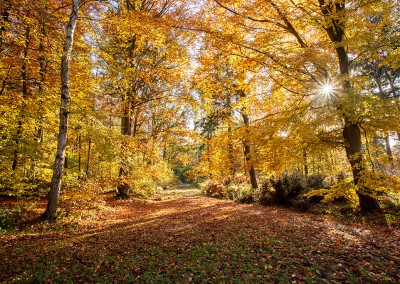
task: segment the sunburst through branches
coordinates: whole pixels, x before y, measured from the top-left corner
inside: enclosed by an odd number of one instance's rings
[[[338,85],[329,77],[324,79],[318,83],[317,95],[320,101],[321,101],[326,104],[329,104],[334,102],[337,98],[339,94],[339,92]]]

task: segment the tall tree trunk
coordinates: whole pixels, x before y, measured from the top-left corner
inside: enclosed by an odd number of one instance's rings
[[[245,167],[249,172],[250,181],[253,189],[259,188],[258,187],[258,185],[254,164],[251,153],[251,148],[250,143],[247,137],[248,137],[250,133],[249,128],[250,120],[246,110],[246,108],[242,108],[241,113],[245,127],[245,136],[243,140],[244,152],[245,159],[246,163]],[[245,95],[244,91],[240,90],[239,93],[240,97],[244,99]]]
[[[233,181],[235,178],[236,171],[235,166],[234,151],[232,139],[232,128],[230,119],[229,117],[228,128],[228,150],[229,168],[229,172],[230,176],[229,178],[229,182]]]
[[[39,103],[39,113],[38,124],[36,134],[37,142],[40,143],[43,141],[43,120],[44,122],[43,104],[44,100],[43,99],[44,85],[46,80],[47,66],[45,51],[45,46],[44,42],[46,37],[45,23],[42,23],[42,26],[39,47],[39,75],[38,85]]]
[[[344,18],[333,14],[336,13],[344,13],[346,8],[344,0],[334,2],[323,0],[318,0],[321,12],[330,23],[325,26],[325,29],[330,39],[335,45],[335,50],[337,55],[342,82],[343,94],[345,95],[350,95],[353,90],[353,88],[348,78],[350,66],[348,55],[345,47],[342,42],[345,35],[345,25]],[[361,131],[356,119],[350,117],[348,113],[343,112],[344,127],[343,128],[343,136],[347,158],[352,168],[353,176],[355,185],[360,185],[359,181],[360,181],[362,171],[365,170],[362,157],[361,148]],[[380,211],[380,206],[376,199],[368,194],[368,189],[360,186],[357,192],[359,198],[360,208],[364,212]],[[342,109],[342,105],[338,105],[339,109]]]
[[[133,98],[134,94],[132,92],[128,91],[126,95],[122,98],[123,110],[123,114],[121,120],[121,135],[132,136],[132,126],[133,122],[132,120],[132,116],[135,110],[134,107],[135,107]],[[126,151],[125,149],[127,145],[122,145],[122,156],[120,168],[119,173],[119,177],[120,181],[117,187],[117,197],[124,198],[128,198],[130,193],[131,186],[129,184],[126,180],[126,178],[129,174],[129,167],[127,163]],[[130,44],[128,48],[128,57],[133,58],[136,45],[136,34],[129,40]],[[128,11],[134,9],[129,0],[126,1]],[[135,124],[134,135],[136,132],[137,120],[135,118]]]
[[[228,149],[229,169],[229,183],[233,181],[235,177],[236,172],[235,167],[234,152],[232,138],[233,138],[232,129],[232,110],[230,93],[227,93],[226,102],[226,108],[228,109],[228,113],[227,117],[228,121],[228,130],[227,128],[228,134]]]
[[[57,149],[53,174],[52,178],[51,187],[49,194],[47,209],[42,216],[42,219],[46,220],[55,221],[61,187],[62,176],[67,142],[68,123],[70,99],[69,92],[69,67],[70,57],[72,49],[75,29],[78,16],[79,0],[72,0],[72,8],[69,21],[65,29],[65,36],[61,61],[61,80],[62,84],[61,93],[61,103],[60,114],[59,131]]]
[[[167,140],[167,135],[164,135],[163,140],[163,146],[162,159],[168,163],[167,158],[167,144],[168,138]]]
[[[351,166],[355,185],[360,185],[361,172],[365,170],[361,150],[362,141],[360,126],[352,121],[352,119],[348,117],[348,115],[344,113],[343,115],[344,119],[343,136],[345,144],[346,155],[349,162]],[[369,189],[362,187],[358,187],[357,194],[359,198],[360,208],[364,212],[380,211],[380,207],[378,201],[367,193]],[[341,70],[345,68],[341,67],[345,64],[348,71],[348,58],[345,52],[343,47],[340,47],[338,53],[340,60]],[[351,91],[351,85],[349,81],[345,81],[343,84],[343,88],[346,95]],[[347,76],[349,72],[342,74]]]
[[[303,149],[303,155],[304,165],[303,163],[304,169],[304,173],[306,177],[308,176],[309,172],[307,160],[307,150],[305,149]]]
[[[130,193],[130,186],[126,179],[129,173],[128,166],[126,162],[127,161],[126,152],[128,150],[124,149],[128,146],[125,142],[122,146],[122,156],[120,168],[119,173],[119,177],[120,181],[117,187],[117,196],[121,198],[128,198]],[[128,93],[123,99],[123,115],[121,119],[121,134],[128,136],[132,136],[132,124],[131,105],[129,101],[130,97]]]
[[[387,69],[387,68],[384,67],[385,74],[389,82],[390,86],[391,92],[394,98],[398,98],[397,92],[396,91],[393,77],[391,75]]]
[[[77,137],[78,143],[78,173],[80,177],[81,171],[81,158],[82,152],[81,154],[82,149],[81,140],[81,134],[78,134],[78,139]]]
[[[42,35],[40,36],[39,53],[40,54],[38,58],[39,63],[39,67],[38,88],[38,97],[37,99],[39,104],[38,107],[38,116],[35,127],[34,136],[34,141],[36,142],[35,147],[35,155],[32,159],[30,171],[30,175],[35,176],[38,162],[42,155],[41,147],[42,147],[44,133],[43,128],[44,117],[43,108],[43,96],[45,80],[46,69],[46,59],[44,53],[45,52],[44,41],[45,32],[43,26],[42,31]]]
[[[87,159],[86,166],[85,175],[86,179],[89,175],[90,163],[91,145],[92,143],[91,139],[89,139],[88,144]]]
[[[25,111],[27,103],[28,92],[28,88],[27,67],[28,62],[27,58],[28,54],[30,39],[30,28],[26,27],[25,37],[25,41],[23,53],[23,61],[21,69],[22,85],[22,100],[21,111],[17,126],[17,130],[15,138],[16,149],[14,151],[12,166],[12,171],[16,170],[19,160],[19,149],[21,142],[20,140],[22,136],[24,119],[25,119]]]
[[[45,28],[45,24],[43,21],[39,42],[39,55],[38,60],[39,64],[38,88],[38,97],[37,99],[39,104],[38,111],[37,125],[35,126],[34,137],[34,141],[36,142],[35,149],[35,153],[36,155],[32,158],[30,170],[30,175],[35,179],[36,174],[36,170],[39,158],[41,157],[42,149],[41,150],[44,135],[43,126],[44,119],[43,106],[44,99],[43,98],[44,86],[46,78],[47,66],[45,52],[45,47],[44,43],[46,34]]]

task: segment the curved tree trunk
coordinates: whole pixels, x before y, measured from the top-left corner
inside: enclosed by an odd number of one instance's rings
[[[67,140],[69,109],[70,100],[69,91],[69,67],[70,55],[72,50],[74,34],[75,29],[78,16],[79,0],[72,0],[72,9],[69,22],[66,27],[66,33],[64,41],[63,52],[61,63],[61,79],[62,80],[60,117],[57,151],[49,196],[47,208],[41,219],[55,221],[61,187],[61,183],[63,171],[63,167],[65,160],[65,156]]]

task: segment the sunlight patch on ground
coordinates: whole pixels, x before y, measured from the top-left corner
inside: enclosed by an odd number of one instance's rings
[[[168,200],[178,198],[187,197],[191,197],[200,196],[201,194],[201,189],[195,187],[195,185],[189,184],[180,184],[168,189],[163,190],[158,193],[154,198],[154,200],[159,200],[157,201],[164,200]]]

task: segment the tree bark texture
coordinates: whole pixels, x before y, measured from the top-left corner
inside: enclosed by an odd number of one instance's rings
[[[123,113],[121,119],[121,135],[132,136],[132,127],[134,123],[134,135],[136,134],[137,126],[137,121],[136,117],[134,122],[132,118],[135,111],[135,106],[132,102],[132,98],[136,95],[132,92],[128,92],[122,99],[123,109]],[[126,161],[126,145],[122,145],[122,156],[120,168],[119,173],[119,177],[120,181],[117,187],[117,197],[124,198],[128,198],[130,193],[131,186],[127,183],[126,178],[129,174],[129,170]],[[136,36],[134,35],[130,40],[130,45],[128,48],[128,52],[129,58],[133,58],[136,45]],[[131,4],[129,0],[126,1],[127,9],[130,10],[134,8]]]
[[[47,208],[41,218],[45,220],[55,221],[61,187],[63,168],[65,157],[67,141],[69,110],[70,99],[69,92],[69,67],[70,57],[72,49],[75,29],[78,16],[79,0],[72,0],[72,9],[69,22],[65,29],[65,36],[63,48],[63,54],[61,60],[61,80],[62,84],[61,93],[61,103],[60,114],[59,131],[57,149],[54,168],[48,202]]]
[[[120,181],[117,187],[117,196],[121,198],[128,198],[130,193],[130,185],[126,181],[126,177],[129,173],[128,169],[128,165],[126,163],[126,151],[125,147],[128,145],[123,145],[122,150],[122,156],[119,174]],[[123,114],[121,120],[121,134],[128,136],[132,136],[132,115],[130,99],[130,95],[128,93],[123,99]]]

